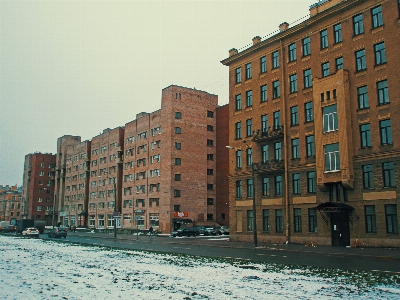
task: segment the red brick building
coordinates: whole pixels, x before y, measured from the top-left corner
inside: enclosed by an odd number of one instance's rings
[[[318,2],[310,7],[310,18],[292,26],[285,22],[279,26],[279,31],[265,38],[253,37],[253,45],[239,52],[232,48],[223,64],[229,66],[229,126],[230,162],[229,178],[230,196],[230,233],[233,240],[253,240],[255,224],[258,240],[276,243],[290,242],[348,246],[360,243],[372,246],[400,246],[398,217],[400,206],[397,188],[399,184],[400,122],[395,116],[400,110],[400,82],[396,77],[400,66],[397,53],[400,48],[399,29],[399,2],[395,0],[381,1],[347,1],[334,0]]]
[[[22,216],[23,212],[22,190],[22,189],[17,186],[6,186],[3,190],[0,186],[0,221],[10,221],[12,225],[17,223],[15,222]]]
[[[55,174],[56,156],[53,154],[36,152],[32,154],[27,154],[25,158],[23,180],[23,187],[22,198],[24,202],[24,207],[23,218],[45,221],[47,225],[51,225],[53,218],[54,194]]]

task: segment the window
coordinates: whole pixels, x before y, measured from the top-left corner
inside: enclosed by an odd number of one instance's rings
[[[214,188],[213,184],[207,184],[207,190],[213,190]]]
[[[320,31],[320,48],[321,50],[327,48],[328,46],[328,34],[327,29]]]
[[[242,168],[242,152],[243,151],[240,150],[236,151],[236,168]]]
[[[325,171],[339,171],[340,169],[340,161],[339,148],[339,144],[337,143],[333,143],[335,144],[328,144],[324,146],[325,158]]]
[[[366,165],[362,166],[363,185],[363,188],[366,189],[373,189],[374,187],[373,168],[371,164]]]
[[[214,160],[214,155],[212,154],[207,154],[207,160]]]
[[[266,56],[264,56],[260,58],[260,73],[264,73],[267,72],[267,69]]]
[[[236,68],[235,73],[235,75],[236,83],[240,83],[241,81],[241,68],[239,67],[240,68]]]
[[[293,74],[289,76],[290,88],[290,93],[293,93],[298,91],[297,84],[297,74]]]
[[[309,232],[317,232],[317,218],[316,209],[314,208],[309,208],[308,211],[309,228]]]
[[[283,218],[282,209],[276,209],[275,212],[275,220],[276,232],[283,232]]]
[[[207,125],[207,131],[212,132],[214,132],[214,127],[211,125]]]
[[[252,68],[251,63],[249,63],[245,65],[246,71],[246,79],[251,79],[252,77]]]
[[[181,143],[179,142],[175,142],[175,149],[180,150],[181,150]]]
[[[214,118],[214,112],[212,111],[207,111],[207,117],[212,118]]]
[[[362,86],[357,88],[357,94],[359,110],[360,109],[368,108],[369,107],[368,96],[368,91],[367,86]]]
[[[254,215],[253,210],[248,210],[247,213],[247,231],[253,231],[254,229]]]
[[[298,159],[300,158],[299,147],[299,139],[297,138],[291,140],[292,148],[292,159]]]
[[[37,211],[41,211],[42,210],[42,206],[37,206]]]
[[[174,197],[181,197],[181,191],[177,189],[174,189]]]
[[[365,208],[365,217],[366,233],[377,233],[376,224],[376,219],[375,206],[373,205],[366,205]]]
[[[274,122],[273,124],[274,130],[277,130],[281,128],[280,123],[280,111],[277,111],[273,113]]]
[[[248,167],[252,166],[252,150],[251,148],[247,148],[246,151],[246,162]]]
[[[379,122],[380,127],[381,143],[383,145],[392,144],[392,136],[391,123],[390,119],[386,119]]]
[[[364,32],[363,19],[362,14],[359,14],[353,17],[353,30],[354,36],[361,34]]]
[[[311,172],[307,172],[307,192],[310,193],[316,193],[316,172],[314,171],[309,171]]]
[[[355,52],[356,60],[356,71],[361,71],[366,69],[366,64],[365,49],[363,49]]]
[[[292,175],[293,192],[293,194],[301,194],[300,183],[300,173],[296,173]]]
[[[312,101],[305,103],[305,122],[312,122],[313,120],[313,105]]]
[[[207,205],[214,205],[214,199],[212,198],[207,198]]]
[[[175,133],[177,134],[181,134],[181,128],[179,127],[175,127]]]
[[[302,230],[301,212],[301,209],[299,208],[294,208],[294,232],[301,232]]]
[[[247,121],[246,119],[246,136],[248,137],[252,136],[252,119],[248,119]]]
[[[177,181],[181,181],[181,174],[174,174],[174,180]]]
[[[323,107],[323,124],[324,132],[327,132],[334,131],[338,130],[338,124],[337,109],[337,105],[336,104],[332,105]]]
[[[270,193],[269,188],[269,177],[263,177],[262,180],[262,196],[269,196]]]
[[[252,91],[250,90],[248,91],[246,91],[246,107],[251,107],[252,105]]]
[[[385,46],[384,42],[382,42],[375,45],[374,44],[375,61],[375,65],[380,65],[386,63],[386,59]]]
[[[307,56],[311,54],[310,41],[310,37],[307,37],[302,40],[302,44],[303,56]]]
[[[266,102],[268,100],[267,93],[267,85],[262,85],[260,88],[260,102]]]
[[[342,42],[342,32],[341,23],[337,24],[333,26],[334,32],[334,42],[335,44],[338,43]]]
[[[308,88],[312,87],[312,78],[311,69],[307,69],[303,71],[304,81],[304,88]]]
[[[237,122],[235,125],[235,137],[236,139],[240,139],[242,138],[242,134],[241,130],[242,132],[241,126],[241,122]]]
[[[368,123],[360,125],[360,132],[361,146],[362,148],[371,147],[372,145],[371,140],[370,129],[370,125],[371,124]]]
[[[275,157],[274,157],[276,161],[278,161],[282,160],[282,142],[275,142],[274,145],[274,153]]]
[[[388,84],[387,80],[385,80],[377,82],[377,91],[378,105],[388,104],[389,102],[388,88]]]
[[[382,164],[383,176],[383,186],[386,187],[395,187],[394,176],[394,166],[393,162],[386,162]]]
[[[266,114],[261,116],[261,130],[263,134],[264,134],[268,132],[268,115]]]
[[[371,10],[372,20],[372,27],[375,28],[379,27],[383,25],[382,10],[381,6],[379,5]]]
[[[270,216],[269,209],[264,209],[262,210],[263,218],[263,231],[269,232],[270,230]]]
[[[273,82],[273,98],[279,98],[280,96],[280,84],[279,80],[277,80]]]
[[[251,179],[247,179],[247,198],[252,198],[253,196],[253,180]]]
[[[240,180],[236,181],[236,198],[242,198],[242,182],[243,181]]]
[[[385,206],[386,228],[388,234],[398,234],[398,225],[397,210],[397,206],[394,204],[390,204]]]
[[[174,160],[174,164],[177,165],[181,165],[181,158],[175,158]]]
[[[261,148],[262,162],[264,163],[268,162],[269,158],[268,151],[268,144],[265,144],[261,146]]]
[[[282,177],[281,175],[277,175],[276,177],[275,175],[275,195],[278,196],[282,196]]]
[[[235,100],[235,108],[236,110],[240,110],[242,109],[241,94],[237,94],[239,95],[236,95]]]
[[[207,146],[211,146],[212,147],[214,145],[213,140],[209,139],[207,139]]]
[[[291,62],[296,60],[296,45],[297,44],[293,43],[288,46],[289,58],[289,62]]]
[[[329,64],[329,62],[326,62],[321,65],[322,71],[322,77],[325,77],[330,75]]]
[[[339,69],[343,69],[343,57],[339,57],[335,59],[336,71],[341,70]]]
[[[213,175],[214,173],[214,169],[207,169],[207,175]]]
[[[279,52],[278,50],[273,52],[272,53],[272,69],[278,68],[279,66]]]
[[[181,112],[175,112],[175,119],[181,119]]]
[[[292,126],[297,125],[298,125],[298,106],[293,106],[290,108],[291,120],[291,124]]]

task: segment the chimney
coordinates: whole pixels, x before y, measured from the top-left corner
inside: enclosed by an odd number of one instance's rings
[[[257,36],[252,39],[253,42],[253,46],[261,42],[261,37]]]
[[[289,28],[289,24],[286,22],[284,22],[280,24],[279,27],[279,31],[282,32],[288,29]]]
[[[233,56],[237,54],[238,54],[238,53],[237,49],[233,48],[229,50],[229,57]]]

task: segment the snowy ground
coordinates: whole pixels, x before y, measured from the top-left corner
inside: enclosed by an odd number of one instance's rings
[[[400,278],[396,275],[360,272],[346,272],[338,270],[298,268],[283,265],[265,264],[252,264],[248,262],[233,261],[178,255],[164,254],[75,245],[58,241],[0,236],[0,276],[1,290],[0,294],[2,299],[155,299],[285,299],[332,299],[336,298],[355,299],[400,299]]]

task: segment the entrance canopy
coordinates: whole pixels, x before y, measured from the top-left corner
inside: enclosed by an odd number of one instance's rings
[[[326,202],[319,204],[316,208],[316,210],[326,212],[351,212],[355,209],[353,207],[347,204],[340,202]]]

